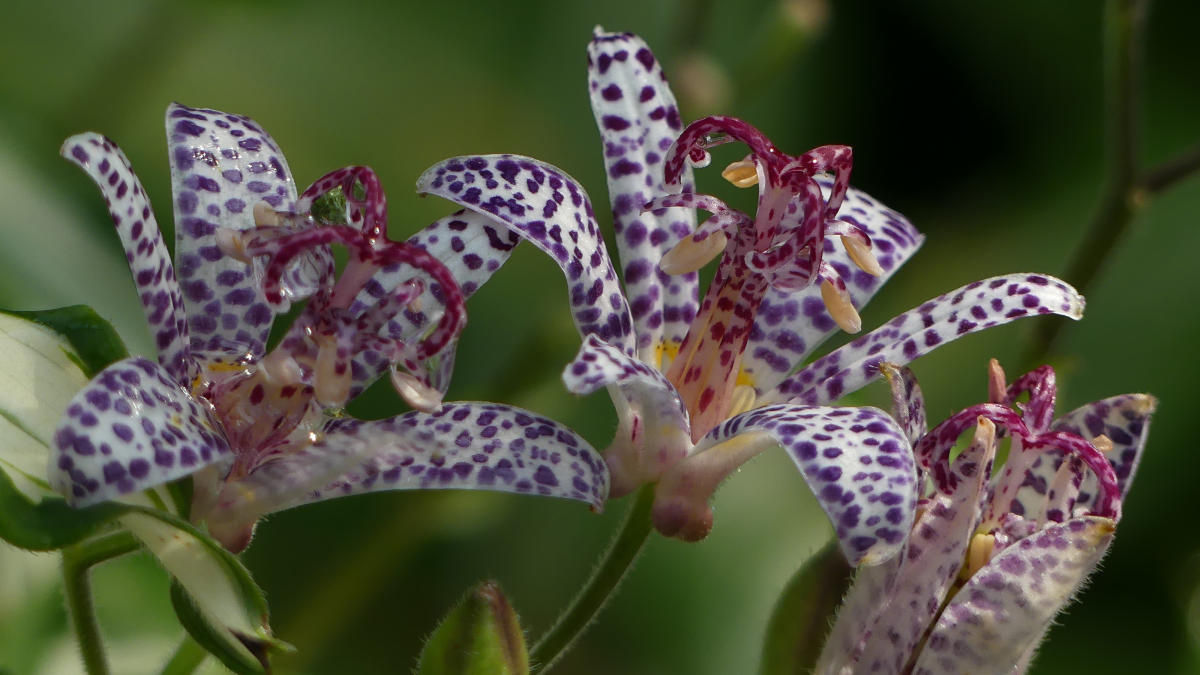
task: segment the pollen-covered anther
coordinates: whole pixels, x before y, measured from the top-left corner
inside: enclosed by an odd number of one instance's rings
[[[729,238],[720,230],[699,241],[690,236],[684,238],[662,257],[659,265],[663,272],[674,275],[684,274],[698,270],[724,251]]]
[[[991,358],[989,362],[988,377],[988,382],[989,402],[1001,404],[1005,404],[1007,400],[1007,381],[1005,372],[997,359]]]
[[[340,356],[336,336],[321,336],[314,337],[318,345],[318,352],[313,379],[313,389],[316,400],[322,405],[328,407],[342,407],[348,399],[352,381],[348,359]]]
[[[850,299],[848,291],[844,288],[839,288],[827,279],[822,281],[821,288],[821,295],[828,312],[840,328],[847,333],[856,333],[860,331],[862,326],[861,319]]]
[[[251,256],[247,253],[244,233],[228,227],[217,227],[214,232],[214,238],[217,246],[224,255],[247,264],[252,262]]]
[[[393,367],[391,373],[391,381],[396,391],[410,406],[419,411],[429,413],[436,412],[441,406],[443,394],[435,388],[430,386],[412,374],[405,372]]]
[[[964,581],[970,578],[991,560],[995,544],[995,536],[991,534],[976,534],[972,538],[968,547],[965,564],[962,569],[960,577]]]
[[[885,272],[873,253],[869,240],[851,235],[842,235],[841,240],[849,257],[862,270],[873,276],[882,276]]]
[[[282,220],[280,216],[268,203],[260,201],[253,206],[253,216],[255,224],[260,227],[274,227],[282,224]]]
[[[736,385],[731,396],[730,407],[727,417],[732,417],[747,411],[753,409],[756,402],[757,395],[754,387],[749,385]]]
[[[1113,452],[1115,446],[1112,440],[1107,435],[1102,434],[1095,437],[1091,440],[1092,445],[1103,454],[1109,454]]]
[[[722,173],[722,177],[735,186],[741,188],[747,188],[752,187],[758,184],[758,174],[756,164],[752,161],[746,160],[742,160],[729,164]]]

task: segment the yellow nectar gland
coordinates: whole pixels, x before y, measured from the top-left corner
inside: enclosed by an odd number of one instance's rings
[[[976,534],[972,538],[967,551],[965,564],[960,574],[960,579],[964,581],[969,579],[990,561],[993,552],[995,541],[994,535],[988,534]]]

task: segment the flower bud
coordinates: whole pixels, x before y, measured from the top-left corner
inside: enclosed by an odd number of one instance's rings
[[[472,589],[448,614],[427,641],[421,655],[417,671],[418,675],[523,675],[529,672],[528,658],[522,630],[515,612],[496,583],[487,581]]]

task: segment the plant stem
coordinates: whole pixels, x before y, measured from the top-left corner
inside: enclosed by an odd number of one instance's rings
[[[551,668],[588,626],[613,593],[642,549],[652,529],[650,514],[654,499],[655,486],[649,483],[638,490],[623,525],[585,586],[546,634],[539,639],[530,652],[530,662],[538,672],[544,672]]]
[[[190,635],[185,634],[183,639],[161,671],[160,675],[190,675],[206,659],[207,653]]]
[[[96,564],[136,550],[140,544],[129,532],[119,532],[94,538],[63,549],[62,560],[65,599],[72,624],[77,637],[86,672],[90,675],[106,675],[109,671],[95,612],[90,583],[90,569]]]

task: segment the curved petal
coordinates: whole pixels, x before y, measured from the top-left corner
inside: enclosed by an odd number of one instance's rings
[[[107,367],[72,399],[55,431],[48,470],[51,485],[74,506],[86,506],[167,482],[191,473],[232,454],[222,432],[211,416],[210,407],[199,402],[175,382],[164,368],[142,357],[131,357]]]
[[[491,217],[465,209],[436,221],[410,238],[407,242],[421,247],[445,265],[458,283],[464,297],[469,297],[484,284],[508,259],[519,240],[518,236],[505,228],[496,226]],[[351,305],[350,313],[360,315],[389,295],[401,284],[415,277],[426,281],[424,290],[415,303],[389,320],[381,333],[391,339],[414,340],[438,322],[444,309],[444,296],[441,287],[427,275],[407,265],[398,265],[385,268],[371,279]],[[352,398],[373,381],[388,367],[388,360],[378,351],[365,351],[354,355],[352,362],[353,383],[350,394]],[[448,347],[441,352],[432,372],[428,374],[432,385],[444,394],[449,382],[449,366],[453,364],[454,347]]]
[[[594,335],[589,335],[585,340],[575,360],[566,367],[562,376],[566,388],[573,393],[583,395],[592,393],[603,387],[609,387],[620,422],[612,444],[604,454],[612,476],[612,498],[627,494],[640,485],[657,480],[663,470],[686,456],[692,447],[688,414],[674,386],[657,370],[604,342]]]
[[[972,672],[981,675],[1006,673],[1023,659],[1053,618],[1068,602],[1107,550],[1115,525],[1109,518],[1083,517],[1048,527],[1006,548],[975,574],[946,607],[932,631],[915,666],[914,673],[925,675]]]
[[[478,489],[559,497],[586,502],[597,510],[601,509],[608,492],[608,473],[600,456],[584,439],[558,423],[519,408],[489,403],[450,403],[435,413],[414,412],[377,422],[342,419],[329,423],[318,443],[259,467],[228,493],[216,507],[228,514],[248,515],[250,521],[262,514],[306,503],[366,492],[408,489]]]
[[[666,473],[658,489],[654,515],[657,525],[681,517],[693,520],[708,516],[707,501],[720,480],[770,444],[778,444],[787,451],[832,522],[842,550],[852,565],[881,563],[898,553],[912,527],[918,493],[915,464],[905,435],[887,413],[875,408],[841,408],[800,406],[785,404],[761,408],[733,417],[706,435],[691,456]]]
[[[451,158],[431,167],[417,181],[418,192],[438,195],[462,206],[495,219],[551,256],[565,273],[569,284],[569,299],[576,325],[582,335],[595,334],[629,354],[634,354],[634,339],[631,315],[595,220],[591,205],[583,189],[570,177],[555,167],[530,158],[512,155],[491,155]]]
[[[89,132],[67,138],[61,150],[62,155],[85,170],[100,189],[109,207],[110,214],[122,243],[147,321],[158,350],[158,361],[177,383],[186,385],[197,372],[190,351],[187,317],[178,282],[146,193],[124,154],[116,144],[101,135]]]
[[[662,172],[666,151],[683,130],[675,98],[653,53],[641,38],[629,33],[601,33],[598,28],[588,48],[589,89],[592,107],[603,145],[607,182],[622,270],[637,336],[637,347],[643,360],[653,363],[660,344],[681,343],[698,309],[698,276],[696,272],[669,276],[658,267],[663,255],[696,229],[695,209],[672,208],[643,212],[643,206],[655,198],[677,189],[667,190]],[[683,192],[694,192],[691,167],[686,165],[681,178]]]
[[[1114,446],[1105,453],[1114,467],[1122,497],[1128,492],[1148,436],[1150,415],[1154,412],[1157,402],[1154,397],[1143,394],[1128,394],[1108,398],[1085,405],[1063,416],[1052,424],[1051,430],[1071,432],[1089,440],[1101,435],[1107,436]],[[1049,450],[1042,453],[1032,462],[1010,508],[1014,513],[1035,519],[1041,517],[1048,491],[1062,462],[1063,452],[1055,450]],[[1076,505],[1077,509],[1093,510],[1098,493],[1095,475],[1088,470],[1084,475]]]
[[[811,284],[798,291],[784,291],[771,287],[762,299],[741,365],[760,395],[773,389],[800,363],[837,330],[837,325],[828,312],[822,298],[820,284]],[[845,283],[854,307],[861,310],[890,277],[914,254],[924,241],[924,236],[902,215],[888,208],[865,193],[851,187],[840,209],[838,218],[859,228],[870,238],[873,252],[883,273],[873,277],[858,267],[851,259],[844,246],[835,244],[831,237],[824,240],[823,260],[834,268]],[[818,176],[813,179],[820,185],[825,199],[829,198],[834,181],[831,176]]]
[[[199,352],[248,352],[261,357],[274,314],[287,308],[272,308],[264,298],[258,282],[263,270],[257,261],[252,269],[242,262],[222,255],[214,236],[217,227],[244,230],[255,226],[254,205],[264,201],[277,211],[291,211],[294,207],[297,191],[283,155],[271,137],[250,118],[214,110],[191,108],[175,103],[167,108],[166,125],[174,200],[177,269],[187,308],[193,346]]]
[[[893,402],[892,414],[904,430],[909,441],[914,446],[928,431],[928,426],[923,393],[915,376],[909,368],[882,362],[879,366],[889,385]]]
[[[1084,299],[1070,286],[1056,278],[1035,274],[1015,274],[977,281],[938,297],[896,317],[883,326],[822,357],[784,380],[775,390],[766,396],[768,402],[783,400],[810,405],[831,402],[860,388],[879,374],[878,364],[885,361],[898,365],[904,365],[945,343],[971,333],[1028,316],[1056,314],[1076,319],[1082,318]]]

